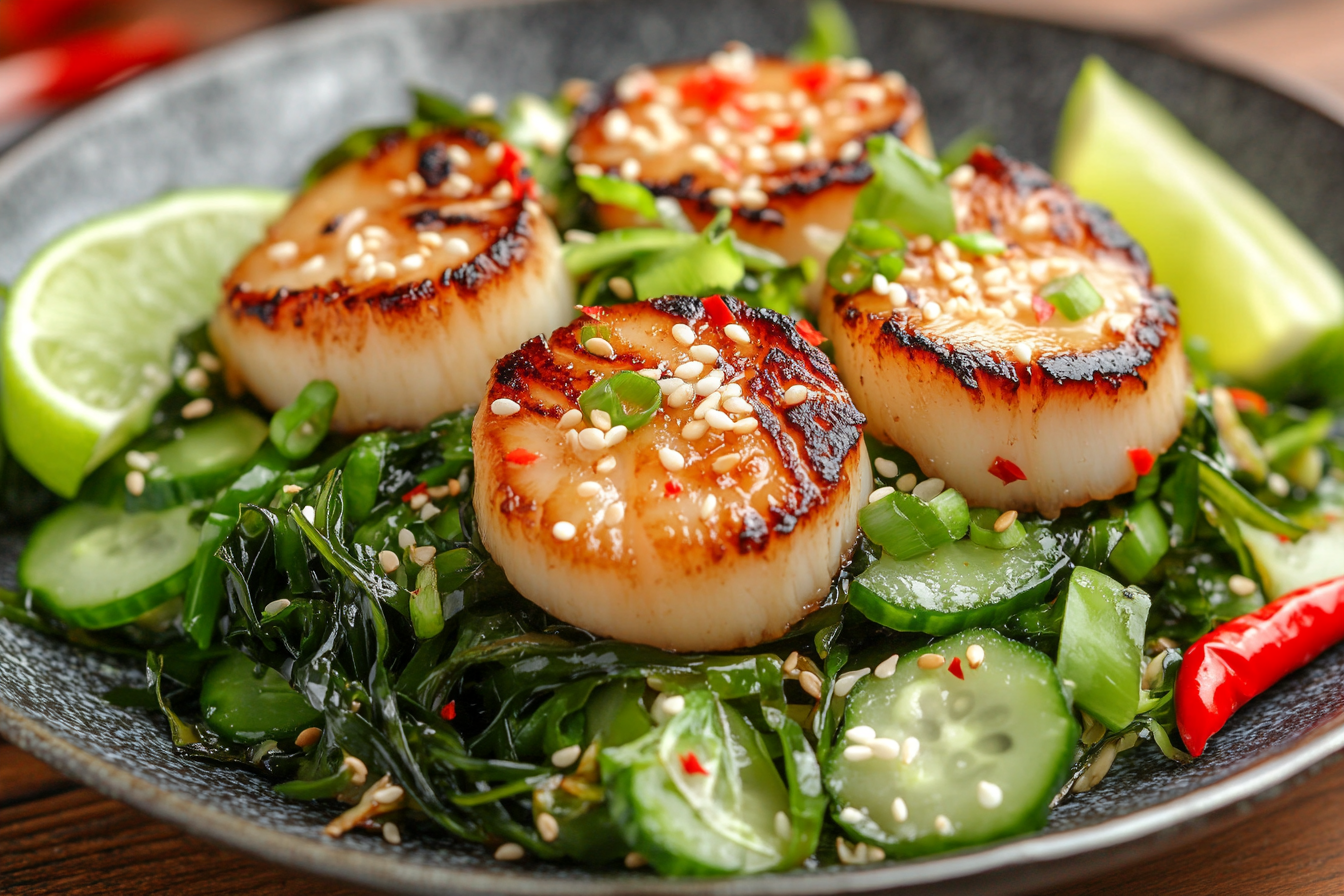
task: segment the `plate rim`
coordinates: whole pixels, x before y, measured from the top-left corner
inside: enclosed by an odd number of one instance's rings
[[[1257,804],[1298,783],[1344,748],[1344,713],[1325,721],[1295,744],[1265,755],[1246,768],[1166,802],[1087,827],[1026,835],[991,846],[890,864],[813,873],[781,873],[713,880],[632,875],[579,879],[536,876],[528,864],[453,868],[347,849],[302,835],[276,831],[163,787],[62,738],[58,733],[0,700],[0,735],[73,779],[202,839],[281,865],[331,879],[377,888],[423,893],[495,893],[588,896],[598,890],[654,896],[715,893],[725,896],[803,896],[814,893],[862,893],[934,885],[971,885],[994,871],[1032,868],[1040,877],[1010,884],[1003,892],[1057,885],[1128,863],[1127,854],[1113,854],[1118,848],[1160,836],[1163,853],[1236,819],[1241,809]],[[0,155],[0,181],[86,124],[147,99],[173,85],[183,85],[244,64],[250,55],[268,53],[274,43],[321,41],[329,30],[345,30],[360,19],[496,6],[557,2],[561,0],[444,0],[414,3],[407,1],[338,9],[262,29],[140,77],[50,121]],[[1344,100],[1303,77],[1274,70],[1197,41],[1118,27],[1095,27],[956,4],[883,0],[890,3],[989,19],[1029,22],[1080,34],[1116,38],[1253,84],[1344,128]],[[1084,854],[1099,858],[1085,867],[1067,866],[1065,860]]]

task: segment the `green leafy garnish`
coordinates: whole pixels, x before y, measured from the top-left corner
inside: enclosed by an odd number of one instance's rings
[[[868,160],[873,169],[873,177],[859,194],[854,211],[855,220],[870,219],[895,225],[908,235],[925,234],[938,241],[956,233],[956,223],[950,189],[943,179],[942,171],[937,162],[921,156],[896,137],[884,134],[872,137],[867,142]]]
[[[842,4],[836,0],[814,0],[808,7],[809,30],[805,38],[790,49],[789,56],[795,60],[807,62],[823,62],[834,57],[852,57],[858,55],[858,40],[852,23]]]
[[[967,162],[976,149],[993,145],[995,138],[993,132],[985,126],[975,126],[954,138],[939,155],[939,165],[944,176]]]
[[[827,262],[827,282],[839,293],[852,294],[869,288],[875,275],[880,273],[889,280],[894,280],[905,267],[903,253],[907,242],[898,231],[877,220],[859,219],[852,224],[840,246]]]
[[[1103,306],[1103,299],[1083,274],[1075,274],[1051,282],[1042,289],[1042,297],[1061,312],[1070,321],[1080,320],[1090,315]]]
[[[597,382],[580,395],[579,406],[591,424],[593,411],[600,410],[608,414],[613,426],[623,426],[632,431],[648,423],[661,406],[662,394],[657,382],[632,371],[622,371]]]
[[[618,206],[633,211],[651,221],[659,220],[659,212],[654,195],[640,183],[610,176],[578,175],[577,182],[580,189],[598,203]]]

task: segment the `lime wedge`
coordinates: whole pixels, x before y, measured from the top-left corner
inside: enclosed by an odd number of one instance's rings
[[[204,323],[219,301],[221,279],[286,206],[289,196],[280,191],[230,188],[180,192],[79,226],[51,242],[32,259],[12,287],[3,332],[3,429],[12,454],[38,479],[62,496],[73,497],[85,475],[146,427],[156,403],[172,384],[169,361],[177,335]]]
[[[1200,337],[1207,343],[1212,367],[1242,380],[1264,385],[1282,379],[1281,370],[1322,344],[1344,321],[1344,281],[1326,257],[1265,197],[1216,154],[1196,140],[1164,107],[1122,78],[1099,57],[1087,58],[1065,104],[1056,149],[1055,174],[1083,197],[1104,204],[1149,253],[1157,280],[1171,287],[1180,305],[1184,338]],[[1307,388],[1329,388],[1324,383],[1300,383]]]

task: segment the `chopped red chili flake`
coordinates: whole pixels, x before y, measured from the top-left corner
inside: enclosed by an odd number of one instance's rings
[[[988,472],[1000,479],[1006,486],[1016,481],[1025,481],[1027,478],[1022,470],[1014,463],[1001,457],[997,456],[988,469]]]
[[[1130,460],[1136,472],[1140,476],[1145,476],[1151,471],[1154,465],[1155,459],[1151,451],[1145,448],[1132,448],[1127,451]]]
[[[1039,295],[1033,294],[1032,299],[1032,308],[1038,323],[1043,323],[1051,318],[1056,310],[1055,306],[1051,304]]]
[[[608,310],[605,306],[584,306],[581,310],[584,315],[596,320],[602,320]]]
[[[778,141],[794,141],[798,139],[802,132],[802,126],[796,122],[790,122],[789,124],[773,128],[775,139]]]
[[[708,770],[703,767],[698,758],[694,752],[689,752],[680,756],[679,758],[684,772],[689,775],[697,774],[700,775],[709,775]]]
[[[797,69],[792,76],[793,82],[799,87],[812,94],[817,94],[831,84],[835,78],[835,74],[830,65],[824,62],[819,62]]]
[[[954,657],[948,665],[948,671],[957,678],[964,681],[964,674],[962,668],[961,662],[959,657]]]
[[[1239,412],[1254,412],[1264,416],[1268,415],[1269,409],[1267,400],[1257,392],[1248,389],[1232,387],[1227,390],[1232,398],[1235,406]]]
[[[511,451],[505,456],[505,460],[510,463],[521,465],[529,465],[533,463],[542,456],[523,448],[516,448]]]
[[[402,498],[403,502],[409,503],[417,494],[427,493],[427,487],[425,483],[419,483],[413,488],[403,494]]]
[[[455,719],[456,715],[456,708],[455,701],[450,701],[442,707],[440,711],[440,714],[443,719],[447,721],[451,721]]]
[[[669,479],[665,484],[665,497],[671,497],[680,494],[683,490],[681,485],[674,480]]]
[[[740,81],[726,76],[721,72],[709,66],[700,66],[683,78],[678,87],[684,103],[716,109],[730,100],[734,99],[742,92],[744,84]]]
[[[733,322],[736,319],[720,295],[712,295],[702,300],[703,307],[710,321],[714,326],[723,327]]]
[[[827,340],[825,336],[806,320],[800,320],[796,325],[796,329],[799,335],[812,346],[818,346]]]

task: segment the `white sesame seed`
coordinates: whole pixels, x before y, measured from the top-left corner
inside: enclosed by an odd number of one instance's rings
[[[414,534],[404,527],[398,531],[398,545],[404,550],[415,545],[415,539]]]
[[[432,545],[419,546],[411,547],[408,551],[409,558],[415,565],[423,567],[434,561],[437,552],[436,548]]]
[[[893,801],[891,809],[893,819],[898,823],[903,823],[909,818],[908,808],[902,797],[896,797]]]
[[[690,346],[688,353],[694,360],[699,361],[705,364],[712,364],[719,358],[719,352],[714,347],[703,344],[699,344]]]
[[[923,481],[914,487],[911,492],[914,496],[926,501],[930,501],[944,491],[946,486],[944,480],[940,478],[934,477]]]
[[[354,756],[346,755],[343,761],[342,766],[351,770],[351,783],[357,786],[364,784],[366,782],[368,773],[367,767],[363,761]]]
[[[725,473],[734,469],[741,462],[741,454],[733,452],[721,456],[714,460],[711,468],[717,473]]]
[[[346,244],[346,255],[348,260],[355,261],[365,254],[365,248],[363,238],[358,232],[350,236]]]
[[[841,145],[838,152],[838,159],[841,163],[848,164],[855,162],[860,158],[863,152],[863,146],[857,140],[850,140]]]
[[[741,205],[745,208],[753,210],[763,209],[769,204],[769,197],[767,193],[758,188],[746,188],[739,191],[738,197]]]
[[[605,432],[611,429],[612,423],[610,415],[607,411],[600,409],[595,409],[589,413],[593,426]]]
[[[660,389],[664,395],[670,395],[685,385],[685,381],[677,377],[673,376],[657,381]]]
[[[321,270],[325,265],[326,261],[324,256],[320,255],[315,255],[306,260],[300,267],[300,271],[305,274],[314,274]]]
[[[605,444],[605,433],[596,427],[587,427],[579,432],[578,437],[580,446],[587,450],[594,451],[603,448]]]
[[[620,163],[619,171],[621,178],[632,181],[638,179],[643,168],[637,158],[628,157]]]
[[[1022,235],[1030,237],[1042,236],[1048,231],[1050,224],[1050,218],[1047,212],[1041,211],[1036,211],[1022,217],[1018,223],[1018,230]]]
[[[396,553],[390,550],[383,550],[378,553],[378,558],[380,565],[385,572],[389,574],[393,573],[400,567],[400,560]]]
[[[966,655],[970,668],[974,669],[978,669],[983,662],[985,657],[985,653],[983,647],[977,644],[971,644],[966,650]]]
[[[1111,316],[1108,322],[1108,326],[1115,334],[1124,335],[1134,323],[1134,316],[1130,314],[1119,313]]]
[[[721,391],[708,395],[696,408],[693,414],[694,419],[703,419],[710,410],[717,409],[725,396]]]
[[[394,278],[397,274],[396,266],[390,262],[382,261],[375,266],[376,276],[380,279],[389,279]]]
[[[372,794],[371,799],[374,803],[386,806],[395,803],[404,796],[404,791],[402,787],[395,785],[389,785],[379,789]]]
[[[511,199],[513,194],[513,185],[507,180],[499,180],[490,191],[491,198],[498,202],[505,202]]]
[[[442,512],[439,507],[432,503],[426,503],[421,509],[419,518],[423,521],[428,521]]]
[[[874,670],[875,677],[882,680],[889,678],[894,674],[899,657],[899,654],[893,654],[877,665]]]
[[[584,347],[589,353],[599,357],[608,358],[613,358],[616,353],[612,345],[605,339],[599,336],[593,336],[584,342]]]
[[[901,749],[901,761],[905,764],[911,764],[918,755],[920,748],[920,741],[916,738],[912,736],[906,738],[902,744]]]
[[[521,410],[521,405],[517,402],[511,399],[505,398],[499,398],[491,402],[491,411],[495,414],[502,416],[511,416]]]
[[[735,422],[728,415],[717,409],[712,409],[706,412],[704,419],[712,429],[719,431],[726,431],[734,428]]]
[[[415,196],[423,194],[428,187],[423,177],[417,172],[414,171],[407,175],[405,182],[407,192]]]
[[[673,372],[676,377],[686,381],[698,379],[704,371],[704,362],[693,360],[681,364],[675,368]]]
[[[861,762],[869,760],[873,758],[873,752],[870,746],[859,744],[854,744],[846,747],[843,752],[843,757],[847,760],[853,762]]]
[[[501,861],[515,861],[520,860],[525,857],[526,853],[522,846],[513,842],[508,842],[499,846],[494,853],[494,859]]]
[[[132,449],[126,452],[125,457],[126,464],[133,470],[145,472],[151,469],[156,458],[151,454]]]
[[[600,459],[595,465],[596,472],[601,473],[608,473],[615,469],[617,463],[615,458],[608,455]]]
[[[706,435],[710,427],[703,419],[690,421],[681,429],[681,436],[689,441],[695,441]]]
[[[896,463],[886,458],[879,457],[874,460],[874,465],[879,475],[885,478],[890,478],[897,477],[899,473],[899,468]]]
[[[668,472],[677,472],[683,469],[685,465],[685,459],[681,453],[673,449],[664,447],[658,450],[658,457],[661,464]]]
[[[471,96],[467,103],[467,111],[473,115],[482,116],[490,116],[496,112],[498,105],[496,100],[490,93],[480,92]]]
[[[559,768],[566,768],[572,765],[579,760],[582,752],[582,746],[573,744],[557,750],[551,755],[551,762],[554,767]]]
[[[705,397],[718,391],[721,387],[724,375],[722,371],[715,369],[695,383],[695,393],[701,397]]]
[[[632,851],[625,856],[624,862],[624,866],[628,869],[634,870],[647,865],[647,860],[642,854]]]
[[[834,690],[835,695],[839,697],[845,697],[850,693],[857,682],[870,673],[870,668],[864,668],[844,673],[837,678]]]
[[[565,521],[560,521],[555,523],[552,529],[552,535],[557,541],[566,542],[570,541],[576,536],[577,532],[576,528],[573,523]]]
[[[579,484],[575,490],[580,497],[589,498],[596,496],[601,490],[601,486],[597,481],[587,480]]]
[[[933,321],[941,314],[942,308],[937,302],[929,301],[924,304],[921,308],[923,320],[928,321]]]
[[[130,494],[137,497],[143,494],[146,484],[146,478],[143,472],[139,470],[131,470],[126,474],[125,481],[125,487]]]
[[[735,343],[739,345],[746,345],[750,343],[750,337],[746,330],[740,325],[736,323],[732,323],[724,326],[724,334]]]
[[[607,526],[614,526],[618,525],[623,521],[625,514],[625,504],[618,502],[608,506],[604,512],[603,521]]]
[[[922,654],[917,661],[918,667],[923,670],[932,670],[940,668],[946,662],[944,657],[939,654],[930,652]]]
[[[583,414],[581,410],[576,408],[572,408],[564,413],[559,422],[559,427],[562,431],[574,429],[582,423],[583,419]]]
[[[678,387],[669,395],[668,400],[669,406],[675,409],[683,407],[691,403],[695,397],[695,388],[690,384],[684,383]]]
[[[752,405],[743,398],[736,396],[731,396],[724,399],[721,405],[724,411],[733,414],[741,415],[754,413],[754,409]]]
[[[1030,343],[1024,341],[1016,343],[1012,346],[1012,352],[1014,356],[1020,363],[1027,364],[1031,362],[1033,354],[1033,350]]]
[[[413,270],[418,269],[424,265],[424,258],[418,254],[413,254],[404,257],[400,263],[402,268],[408,270]]]
[[[1002,788],[990,782],[981,780],[977,786],[977,800],[984,809],[994,809],[1001,805],[1003,798]]]
[[[303,490],[302,486],[295,484],[286,484],[281,490],[286,494],[297,494]]]
[[[431,248],[438,248],[443,246],[444,242],[443,238],[439,233],[432,231],[423,231],[418,234],[417,238],[420,243]]]
[[[684,346],[691,346],[695,341],[696,335],[693,329],[688,325],[679,323],[674,325],[671,331],[674,338],[677,342]]]
[[[869,745],[873,752],[874,758],[882,760],[893,760],[899,757],[901,749],[901,744],[896,740],[889,738],[875,738]]]
[[[280,598],[267,603],[263,609],[263,615],[274,615],[280,612],[289,606],[291,601],[284,598]]]
[[[629,137],[633,125],[629,116],[623,109],[613,109],[604,116],[602,123],[602,135],[608,142],[623,142]]]
[[[274,243],[267,248],[267,255],[270,260],[278,264],[288,264],[294,261],[298,254],[298,245],[294,241],[287,240]]]
[[[1017,520],[1019,513],[1015,510],[1008,510],[1001,514],[996,519],[992,527],[995,532],[1000,533],[1006,532]]]
[[[1249,596],[1255,593],[1258,587],[1253,580],[1245,576],[1238,574],[1234,574],[1229,578],[1228,583],[1229,590],[1239,596]]]
[[[755,431],[759,426],[759,421],[752,417],[748,417],[737,421],[734,425],[732,431],[736,434],[745,435]]]
[[[730,189],[726,187],[715,187],[709,191],[708,199],[711,204],[718,207],[731,207],[737,204],[737,195]]]
[[[853,807],[847,806],[842,809],[839,814],[839,820],[847,824],[856,824],[862,822],[866,817],[861,811]]]
[[[619,276],[614,276],[608,279],[608,286],[614,295],[623,300],[628,300],[634,297],[634,292],[633,286],[627,278]]]
[[[206,390],[210,383],[209,374],[200,367],[192,367],[186,371],[183,377],[183,384],[189,390],[197,392]]]
[[[307,505],[302,508],[302,514],[305,518],[311,524],[315,523],[315,516],[316,512],[314,507],[311,505]]]
[[[397,823],[390,822],[384,822],[381,826],[381,833],[385,841],[391,845],[399,845],[402,841],[400,831]]]
[[[815,673],[806,670],[799,673],[798,682],[804,692],[815,699],[820,699],[821,695],[821,682],[819,678]]]
[[[868,504],[873,504],[894,493],[895,489],[889,486],[884,486],[871,492],[868,499]]]
[[[639,375],[656,382],[661,378],[661,371],[655,368],[646,368],[636,371]]]
[[[848,729],[845,733],[847,740],[855,744],[864,745],[869,745],[874,739],[876,735],[874,729],[869,726],[861,725]]]
[[[774,825],[777,836],[782,840],[790,840],[792,837],[793,829],[790,817],[785,811],[781,810],[776,812],[774,819]]]
[[[540,812],[535,819],[535,824],[538,834],[543,841],[549,843],[554,842],[559,836],[559,824],[555,817],[547,812]]]
[[[604,439],[604,447],[611,447],[621,443],[627,437],[629,430],[625,425],[616,425],[606,432]]]
[[[799,384],[795,384],[787,389],[784,394],[783,401],[786,406],[793,406],[801,403],[809,398],[809,391],[806,386]]]
[[[685,696],[678,694],[672,694],[661,697],[661,707],[663,714],[669,717],[677,715],[685,709]]]
[[[934,826],[937,832],[945,836],[953,833],[954,827],[951,821],[944,815],[936,815],[934,822]]]
[[[193,400],[184,405],[181,410],[181,416],[187,420],[194,420],[208,416],[215,408],[211,399],[202,397]]]
[[[906,493],[910,493],[918,483],[918,478],[914,472],[905,474],[898,478],[896,485],[897,490]]]
[[[451,237],[444,242],[444,250],[449,257],[451,262],[455,262],[465,258],[470,254],[470,248],[467,242],[460,237]]]
[[[731,383],[724,386],[719,390],[725,400],[734,397],[740,397],[742,394],[742,387],[740,383]]]

